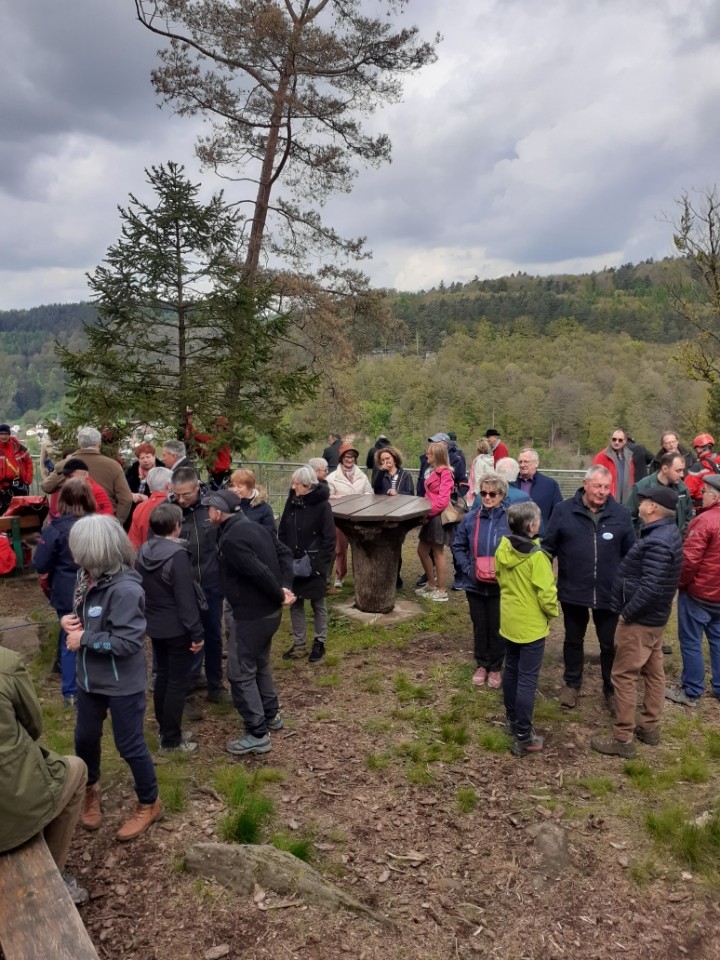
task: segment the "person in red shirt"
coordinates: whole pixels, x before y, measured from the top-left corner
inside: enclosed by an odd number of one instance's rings
[[[720,474],[720,456],[713,453],[714,439],[709,433],[697,435],[693,442],[693,449],[698,459],[689,467],[685,477],[685,483],[690,492],[694,507],[698,510],[704,506],[703,499],[705,477]]]
[[[33,464],[27,448],[14,437],[8,424],[0,424],[0,514],[4,514],[14,496],[27,496],[33,477]]]
[[[66,461],[62,469],[62,474],[65,479],[78,478],[86,480],[91,489],[97,505],[97,513],[114,517],[115,511],[108,495],[104,488],[90,477],[87,464],[81,458],[73,457]],[[51,493],[49,504],[49,516],[51,520],[58,515],[58,500],[61,488]]]
[[[501,441],[499,431],[494,428],[489,428],[484,434],[490,445],[495,466],[500,459],[509,457],[509,451],[505,444]]]
[[[146,500],[136,506],[132,516],[132,521],[128,535],[133,546],[137,549],[148,540],[150,516],[153,510],[161,503],[165,502],[172,489],[171,479],[172,471],[165,467],[154,467],[148,472],[146,480],[150,495]]]

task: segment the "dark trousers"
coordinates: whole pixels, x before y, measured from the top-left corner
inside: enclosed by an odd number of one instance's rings
[[[144,737],[145,691],[123,696],[112,696],[88,693],[78,686],[78,704],[75,734],[75,751],[77,756],[84,760],[88,768],[88,785],[92,785],[100,779],[101,747],[104,721],[109,710],[111,718],[114,742],[119,754],[131,769],[138,801],[143,804],[154,803],[158,795],[158,787],[153,762]]]
[[[204,641],[204,647],[194,655],[192,670],[193,679],[199,678],[204,659],[207,681],[209,690],[219,690],[222,686],[222,617],[223,599],[221,594],[207,594],[208,609],[199,613],[203,627]]]
[[[60,627],[58,640],[59,650],[59,657],[61,668],[61,688],[63,697],[75,697],[77,693],[76,670],[76,653],[67,649],[66,641],[67,635],[65,631]],[[59,620],[67,614],[72,612],[71,608],[70,610],[56,610]]]
[[[469,591],[466,594],[473,626],[474,640],[474,656],[478,667],[482,667],[492,672],[499,672],[502,668],[505,651],[505,641],[499,634],[500,620],[500,596],[499,591],[495,594],[483,595]]]
[[[600,661],[604,692],[608,694],[613,692],[611,677],[614,655],[614,637],[619,615],[611,610],[603,609],[589,609],[583,606],[561,602],[563,612],[565,633],[563,653],[565,670],[564,681],[567,686],[577,689],[581,689],[584,663],[584,640],[591,611],[600,647]]]
[[[520,739],[528,739],[532,731],[532,721],[538,680],[545,648],[545,638],[527,643],[516,643],[505,639],[505,664],[503,674],[503,694],[507,719],[515,725],[516,737]]]
[[[272,639],[281,622],[281,611],[264,618],[249,620],[242,619],[242,610],[233,610],[233,630],[228,647],[227,669],[233,702],[244,722],[246,732],[258,738],[267,735],[267,720],[273,719],[279,711],[279,704],[270,669],[270,655]]]
[[[156,667],[156,677],[153,691],[154,711],[160,730],[160,746],[170,748],[180,746],[182,734],[182,718],[185,701],[191,681],[191,674],[194,657],[189,648],[189,639],[185,637],[166,639],[151,639]]]

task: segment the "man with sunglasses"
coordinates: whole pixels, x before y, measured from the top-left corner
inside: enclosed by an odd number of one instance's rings
[[[605,467],[611,475],[612,480],[610,493],[617,502],[623,504],[627,503],[635,483],[635,469],[632,451],[628,445],[628,433],[622,428],[615,428],[612,432],[609,446],[595,456],[593,463]]]

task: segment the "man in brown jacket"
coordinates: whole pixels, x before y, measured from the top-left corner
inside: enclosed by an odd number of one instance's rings
[[[123,470],[118,462],[100,453],[101,433],[93,427],[82,427],[78,432],[78,450],[70,454],[70,458],[81,458],[86,464],[91,478],[106,490],[113,505],[118,520],[123,524],[129,514],[132,506],[132,495]],[[41,484],[41,489],[49,494],[55,491],[63,482],[63,468],[65,460],[55,465],[55,470]]]

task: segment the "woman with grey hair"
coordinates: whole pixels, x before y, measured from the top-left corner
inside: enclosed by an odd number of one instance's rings
[[[293,553],[294,578],[292,588],[296,598],[290,609],[293,638],[293,646],[283,655],[283,659],[292,659],[304,653],[307,641],[306,633],[305,601],[309,600],[313,609],[314,641],[308,661],[317,662],[324,657],[327,634],[326,583],[328,573],[332,565],[336,541],[335,525],[329,501],[328,485],[318,480],[315,470],[308,464],[297,469],[292,476],[292,487],[279,524],[278,537]]]
[[[101,743],[105,718],[110,712],[114,741],[118,752],[131,769],[138,801],[135,811],[115,835],[119,841],[129,841],[143,833],[164,814],[153,763],[144,738],[145,693],[147,682],[144,645],[146,629],[144,610],[145,599],[140,577],[131,567],[135,551],[116,518],[96,514],[78,519],[69,535],[69,545],[73,558],[80,568],[73,603],[73,613],[63,616],[61,624],[67,634],[66,647],[77,654],[77,718],[75,732],[75,752],[88,766],[88,779],[80,822],[85,829],[97,830],[103,819],[100,800]]]

